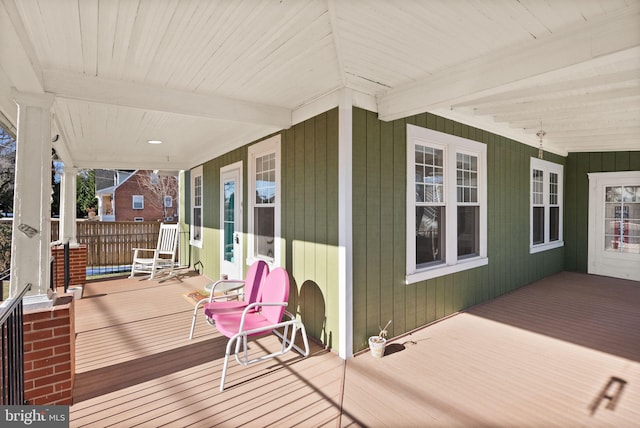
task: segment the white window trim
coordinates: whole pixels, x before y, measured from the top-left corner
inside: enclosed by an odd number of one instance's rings
[[[407,190],[406,201],[407,205],[406,214],[406,284],[410,284],[486,265],[488,264],[487,247],[487,166],[486,145],[481,143],[444,133],[408,124],[407,129]],[[446,262],[424,268],[417,268],[415,261],[415,229],[410,225],[415,224],[415,144],[440,147],[444,146],[444,165],[445,169],[444,186],[446,206],[445,212],[446,236]],[[468,257],[458,260],[457,253],[457,207],[456,156],[459,152],[478,156],[479,241],[479,255],[474,257]]]
[[[190,211],[190,231],[189,235],[190,241],[190,245],[200,248],[204,247],[203,246],[203,222],[204,208],[203,210],[204,202],[204,190],[203,167],[199,166],[190,170]],[[201,222],[200,226],[201,234],[199,240],[193,239],[194,220],[193,217],[193,209],[195,205],[195,177],[201,177],[202,188],[201,201],[200,208],[201,206]]]
[[[144,210],[144,196],[142,195],[132,195],[132,209],[137,210]],[[136,201],[137,197],[141,203],[142,206],[139,208],[136,207]]]
[[[247,250],[247,257],[246,264],[250,265],[258,259],[254,255],[254,236],[253,232],[254,224],[254,212],[256,187],[255,178],[256,171],[255,162],[257,158],[271,153],[275,153],[276,194],[275,198],[274,217],[274,256],[273,260],[267,259],[262,259],[272,268],[281,266],[281,157],[281,135],[276,135],[253,145],[248,148],[248,200],[247,207],[248,211],[247,215],[248,219],[247,232],[248,241]]]
[[[563,197],[564,185],[563,165],[532,157],[530,164],[529,180],[530,184],[529,195],[529,203],[530,225],[529,234],[530,254],[536,253],[562,247],[564,246],[563,235],[563,221],[564,199]],[[543,171],[543,193],[545,220],[544,231],[544,243],[533,245],[533,182],[532,178],[534,169]],[[559,227],[559,240],[551,242],[549,241],[550,219],[549,186],[549,179],[550,173],[554,173],[558,174]]]

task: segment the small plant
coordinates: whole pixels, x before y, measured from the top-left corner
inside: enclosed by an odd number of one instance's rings
[[[380,330],[379,334],[376,336],[372,336],[371,341],[377,343],[382,343],[386,341],[387,333],[388,335],[387,329],[389,325],[390,325],[392,321],[390,319],[387,324],[386,324],[384,328],[380,328],[380,326],[379,325]]]

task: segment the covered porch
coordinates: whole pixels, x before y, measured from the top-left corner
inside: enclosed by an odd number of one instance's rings
[[[187,340],[193,305],[182,295],[205,285],[207,278],[187,272],[163,283],[125,279],[87,283],[82,300],[76,301],[76,376],[70,426],[297,426],[604,426],[631,427],[640,419],[640,288],[637,282],[566,272],[551,276],[392,341],[381,360],[364,353],[346,361],[314,344],[310,357],[303,359],[295,354],[246,368],[231,363],[225,392],[220,393],[218,387],[226,339],[199,319],[194,340]],[[257,340],[251,349],[259,353],[276,345],[275,338],[269,337]]]

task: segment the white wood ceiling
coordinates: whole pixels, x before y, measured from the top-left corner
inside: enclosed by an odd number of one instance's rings
[[[541,122],[547,134],[543,142],[546,149],[563,155],[571,151],[640,150],[640,0],[203,0],[4,0],[0,5],[0,113],[15,127],[16,113],[10,90],[54,93],[54,132],[62,136],[55,146],[67,163],[80,167],[179,169],[193,166],[336,105],[341,90],[346,88],[359,106],[377,111],[383,121],[429,111],[536,146]],[[162,145],[148,146],[149,139],[165,141]]]

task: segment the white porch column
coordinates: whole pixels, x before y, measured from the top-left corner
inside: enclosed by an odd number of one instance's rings
[[[68,242],[72,246],[77,245],[76,210],[76,185],[78,168],[63,166],[63,173],[61,181],[60,208],[60,228],[59,239],[64,243]]]
[[[346,359],[353,356],[353,277],[352,202],[352,176],[353,102],[351,89],[343,89],[340,94],[339,106],[338,153],[339,161],[338,170],[339,198],[338,202],[339,246],[339,354],[341,358]]]
[[[51,107],[54,97],[49,94],[33,94],[20,92],[14,89],[12,95],[18,107],[18,117],[15,173],[14,214],[12,236],[12,245],[10,295],[14,296],[28,283],[33,284],[28,296],[36,297],[24,300],[48,304],[47,291],[49,287],[51,250],[50,245],[51,170],[52,145],[51,140]]]

